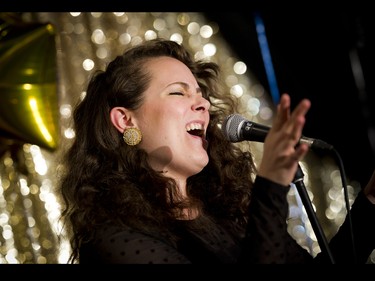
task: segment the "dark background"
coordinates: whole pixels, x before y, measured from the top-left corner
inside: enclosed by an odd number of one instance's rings
[[[333,145],[341,157],[348,177],[352,180],[358,180],[363,187],[367,182],[375,166],[374,148],[375,144],[374,126],[375,122],[374,81],[374,65],[375,11],[365,6],[351,5],[328,7],[320,5],[310,6],[274,6],[258,5],[236,12],[205,12],[207,18],[218,23],[221,33],[242,61],[244,61],[270,94],[270,91],[257,37],[254,21],[254,13],[259,14],[263,21],[280,94],[286,92],[292,96],[292,107],[303,98],[309,98],[312,102],[312,106],[308,113],[304,132],[305,136],[321,139]],[[355,76],[364,79],[364,87],[357,87],[350,57],[350,52],[358,54],[360,66],[363,75]]]

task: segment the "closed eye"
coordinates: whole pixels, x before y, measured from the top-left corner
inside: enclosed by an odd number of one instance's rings
[[[181,92],[171,92],[170,95],[178,95],[182,96],[185,95]]]

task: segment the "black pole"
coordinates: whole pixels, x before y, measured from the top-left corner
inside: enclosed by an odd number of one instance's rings
[[[325,235],[314,210],[308,194],[305,186],[303,180],[304,174],[299,164],[293,183],[295,184],[306,211],[311,224],[313,228],[319,244],[322,251],[326,252],[332,264],[335,264],[335,262],[331,252]]]

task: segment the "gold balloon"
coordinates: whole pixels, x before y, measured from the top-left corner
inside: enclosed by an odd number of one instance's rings
[[[0,137],[7,139],[19,141],[38,145],[53,151],[59,146],[59,123],[57,89],[55,31],[53,25],[36,23],[24,24],[10,24],[5,22],[0,25]]]

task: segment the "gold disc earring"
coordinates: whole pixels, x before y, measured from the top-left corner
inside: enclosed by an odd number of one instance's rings
[[[127,145],[132,146],[136,145],[140,143],[142,139],[142,134],[140,130],[138,128],[132,127],[133,128],[128,128],[124,130],[123,135],[123,139]]]

